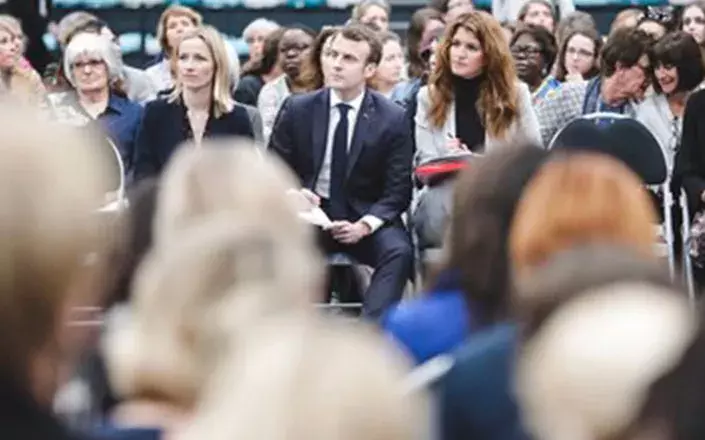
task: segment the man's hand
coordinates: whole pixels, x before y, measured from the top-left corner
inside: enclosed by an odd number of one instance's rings
[[[371,233],[371,227],[364,222],[360,221],[355,223],[351,223],[347,221],[334,221],[329,229],[334,239],[341,243],[349,245],[355,244]]]

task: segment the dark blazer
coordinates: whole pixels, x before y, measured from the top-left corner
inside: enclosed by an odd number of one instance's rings
[[[411,132],[403,109],[377,92],[367,90],[357,117],[353,138],[349,150],[346,186],[349,207],[356,216],[372,215],[386,222],[394,221],[406,210],[410,203],[412,190],[411,169],[413,150]],[[330,110],[330,90],[325,89],[289,97],[282,106],[275,122],[268,148],[280,156],[300,179],[302,187],[314,190],[326,149]]]
[[[440,381],[438,386],[439,400],[441,440],[464,440],[468,439],[489,440],[527,440],[528,436],[523,429],[513,390],[514,363],[517,340],[517,330],[514,325],[505,323],[495,325],[472,336],[455,354],[455,362],[452,368]]]
[[[696,211],[704,206],[700,196],[705,190],[705,126],[702,122],[705,117],[705,88],[691,95],[688,100],[684,115],[681,145],[676,155],[674,174],[674,180],[681,183],[688,198],[691,217]]]
[[[163,168],[179,145],[193,138],[188,120],[186,107],[179,101],[171,102],[167,100],[156,100],[147,104],[141,128],[137,138],[135,150],[134,177],[135,181],[160,174]],[[212,113],[207,123],[204,138],[213,138],[225,136],[242,136],[250,138],[254,138],[253,130],[247,110],[243,106],[236,105],[231,112],[216,118]]]

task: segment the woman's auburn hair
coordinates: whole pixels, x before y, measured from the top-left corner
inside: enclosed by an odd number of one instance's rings
[[[171,61],[171,67],[173,72],[178,72],[177,66],[180,47],[185,41],[195,38],[202,40],[208,48],[213,61],[214,66],[212,90],[212,104],[214,115],[218,118],[234,109],[235,103],[231,95],[232,77],[231,79],[229,56],[226,49],[224,40],[219,31],[211,26],[205,25],[185,34],[182,38],[179,46],[175,50],[175,56]],[[181,98],[183,87],[177,73],[175,83],[175,87],[169,98],[169,102],[174,102]]]
[[[447,27],[443,40],[437,51],[437,62],[430,79],[430,123],[437,128],[443,126],[448,116],[448,111],[454,96],[453,74],[451,70],[449,52],[458,29],[463,28],[473,33],[480,43],[484,56],[484,69],[479,100],[477,107],[487,132],[493,137],[502,138],[519,115],[517,76],[513,60],[500,24],[490,15],[481,11],[473,11],[461,16]]]
[[[575,153],[555,158],[544,164],[526,189],[515,213],[510,235],[510,254],[515,271],[519,274],[532,270],[542,265],[557,253],[576,246],[600,244],[621,246],[648,256],[653,255],[656,239],[655,226],[658,222],[653,203],[639,177],[619,161],[608,156],[595,153]]]

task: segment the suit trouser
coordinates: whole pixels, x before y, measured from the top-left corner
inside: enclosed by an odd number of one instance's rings
[[[353,245],[344,245],[334,240],[329,232],[323,231],[319,241],[327,255],[338,252],[346,253],[362,264],[372,267],[374,271],[368,288],[364,295],[363,304],[363,316],[375,319],[379,318],[394,304],[401,300],[407,282],[410,278],[413,267],[413,250],[409,234],[399,221],[399,225],[393,224],[383,226],[373,234],[364,238],[359,242]]]

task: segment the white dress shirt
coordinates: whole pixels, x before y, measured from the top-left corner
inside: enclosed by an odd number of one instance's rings
[[[364,91],[357,97],[350,101],[343,101],[332,88],[329,95],[330,96],[329,109],[329,123],[328,127],[326,147],[323,160],[316,183],[315,191],[321,198],[328,199],[330,196],[330,176],[331,172],[333,143],[336,129],[341,117],[340,110],[336,105],[344,103],[351,107],[347,114],[348,122],[348,128],[347,147],[349,152],[351,147],[357,120],[365,95]],[[372,215],[364,215],[361,220],[368,225],[373,233],[383,225],[384,221]]]

